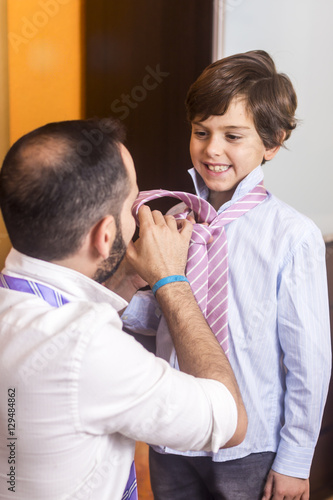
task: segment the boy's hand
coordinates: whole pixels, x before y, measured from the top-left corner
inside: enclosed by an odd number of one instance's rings
[[[297,478],[280,474],[271,469],[268,476],[264,490],[264,494],[261,500],[309,500],[309,480],[305,479]]]
[[[139,238],[134,245],[132,242],[128,247],[126,256],[129,262],[137,272],[151,287],[160,279],[172,275],[184,275],[186,264],[189,244],[192,232],[192,224],[189,220],[177,221],[171,215],[164,216],[158,211],[151,212],[149,207],[143,205],[139,210],[138,214],[140,226]]]

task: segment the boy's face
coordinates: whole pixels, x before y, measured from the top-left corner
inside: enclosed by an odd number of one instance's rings
[[[270,150],[266,149],[255,128],[252,117],[246,112],[244,101],[239,99],[233,99],[225,115],[213,115],[203,122],[193,120],[192,125],[192,131],[190,145],[190,152],[193,165],[204,181],[210,191],[211,203],[217,208],[222,204],[230,200],[238,184],[265,159],[272,159],[278,151],[279,147]]]

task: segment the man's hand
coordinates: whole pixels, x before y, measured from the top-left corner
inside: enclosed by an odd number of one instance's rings
[[[271,470],[268,476],[264,490],[264,494],[261,500],[309,500],[309,479],[302,479],[284,475],[278,473],[273,470]]]
[[[128,302],[132,299],[133,295],[141,288],[145,287],[148,283],[141,278],[125,256],[115,274],[104,283],[106,287],[116,293],[123,298]]]
[[[211,379],[221,382],[227,387],[233,397],[237,407],[237,425],[233,436],[219,445],[228,447],[238,445],[244,440],[247,427],[247,417],[246,412],[233,371],[221,347],[203,315],[195,299],[190,286],[183,282],[176,282],[166,286],[162,286],[157,290],[156,297],[164,315],[175,347],[179,363],[180,370],[196,377]],[[151,212],[147,206],[143,206],[139,209],[140,237],[136,243],[129,246],[127,252],[128,259],[140,276],[148,282],[151,287],[162,278],[172,275],[184,275],[187,259],[188,249],[193,227],[192,221],[184,219],[180,222],[175,220],[173,216],[164,216],[158,211]]]
[[[158,211],[151,212],[148,206],[143,205],[139,210],[138,214],[140,226],[139,238],[134,245],[132,242],[127,249],[127,258],[129,262],[137,272],[152,287],[159,279],[172,275],[184,275],[186,264],[189,244],[192,232],[193,224],[189,221],[184,219],[181,223],[175,220],[173,216],[164,216]]]
[[[146,277],[151,276],[150,282],[151,286],[161,278],[174,274],[184,274],[186,264],[189,242],[192,231],[192,226],[195,221],[176,221],[173,216],[164,216],[158,211],[151,212],[147,206],[142,206],[139,211],[140,231],[140,237],[135,243],[131,242],[127,249],[126,255],[115,274],[105,282],[105,286],[119,295],[129,302],[138,289],[145,287],[149,283]]]

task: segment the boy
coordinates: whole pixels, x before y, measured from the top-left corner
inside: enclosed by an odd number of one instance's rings
[[[154,448],[150,454],[151,481],[155,500],[171,499],[284,500],[309,498],[309,472],[320,425],[329,382],[331,354],[324,243],[317,227],[308,219],[267,192],[264,201],[225,226],[228,248],[229,274],[228,293],[229,359],[237,378],[247,411],[249,422],[247,436],[242,445],[215,453],[181,453],[165,448]],[[190,151],[194,168],[190,172],[198,195],[208,201],[220,215],[254,189],[263,179],[262,164],[274,157],[296,126],[295,113],[297,102],[296,94],[288,77],[278,73],[270,56],[265,51],[253,51],[225,58],[210,65],[190,88],[186,102],[188,118],[192,127]],[[157,353],[177,365],[163,317],[159,320],[152,293],[138,292],[125,314],[127,328],[143,333],[157,329]]]

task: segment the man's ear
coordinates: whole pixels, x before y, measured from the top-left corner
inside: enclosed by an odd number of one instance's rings
[[[112,215],[108,215],[96,223],[91,233],[91,243],[95,251],[97,251],[100,257],[106,260],[109,256],[110,250],[115,239],[116,235],[117,229],[114,217]]]

